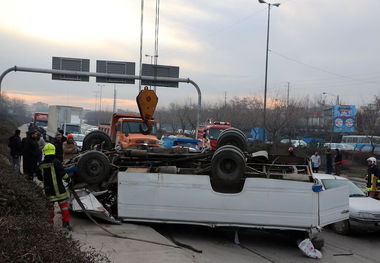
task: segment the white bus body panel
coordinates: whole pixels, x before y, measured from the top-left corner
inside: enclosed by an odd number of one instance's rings
[[[201,175],[190,175],[147,173],[138,173],[118,172],[118,217],[125,221],[135,221],[198,224],[213,226],[231,226],[285,229],[310,229],[322,226],[319,222],[337,222],[348,218],[348,214],[343,213],[348,207],[348,187],[340,191],[324,191],[317,193],[312,191],[313,183],[294,181],[259,178],[247,178],[243,189],[240,193],[232,194],[226,194],[213,191],[210,184],[209,176]],[[335,201],[335,205],[324,208],[325,202],[318,201],[325,193],[329,194],[328,198]],[[319,216],[327,214],[329,218],[320,220]],[[326,213],[320,213],[325,209]]]

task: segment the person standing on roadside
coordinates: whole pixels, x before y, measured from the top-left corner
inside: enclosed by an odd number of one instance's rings
[[[67,137],[66,137],[63,129],[57,129],[60,134],[61,132],[62,138],[62,142],[65,142],[67,139]]]
[[[311,157],[310,160],[311,158],[311,163],[313,172],[318,173],[318,170],[321,164],[321,159],[318,153],[319,152],[315,152]]]
[[[58,160],[62,163],[63,161],[63,142],[62,138],[63,138],[62,134],[59,132],[57,132],[55,138],[54,142],[55,150],[55,155]]]
[[[333,159],[331,149],[329,146],[326,150],[325,157],[326,155],[326,172],[327,174],[331,174],[333,169]]]
[[[49,143],[44,146],[43,151],[45,157],[43,161],[39,166],[37,174],[38,180],[43,181],[44,187],[44,191],[49,203],[48,205],[48,209],[50,213],[49,220],[49,224],[54,224],[54,215],[55,217],[54,206],[55,202],[58,202],[61,211],[62,217],[62,226],[68,230],[72,230],[70,223],[70,216],[68,198],[68,194],[62,180],[69,180],[69,176],[65,171],[63,167],[61,162],[55,157],[56,149],[54,145]]]
[[[40,156],[38,161],[41,162],[42,160],[42,151],[43,147],[47,144],[46,143],[42,136],[41,137],[41,133],[39,131],[35,132],[37,133],[37,138],[36,138],[40,151]]]
[[[342,165],[342,155],[340,151],[338,150],[340,149],[336,149],[335,158],[334,160],[335,164],[335,174],[339,176],[342,168],[341,169]]]
[[[33,180],[37,170],[37,166],[40,155],[41,155],[39,147],[37,141],[37,133],[34,131],[30,131],[32,132],[29,132],[23,144],[23,169],[28,179]]]
[[[22,152],[22,146],[20,134],[22,132],[18,129],[16,129],[14,135],[12,136],[8,139],[8,146],[10,149],[10,154],[12,158],[12,162],[13,166],[19,175],[20,173],[20,163]]]
[[[293,147],[289,147],[288,150],[288,155],[291,156],[295,156],[294,153],[294,148]]]
[[[78,151],[77,144],[75,143],[74,138],[72,134],[68,134],[67,137],[67,141],[63,142],[63,161],[70,160]]]

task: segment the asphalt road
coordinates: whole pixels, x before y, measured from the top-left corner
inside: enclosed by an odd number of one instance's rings
[[[182,225],[149,225],[141,224],[103,225],[109,230],[120,235],[174,245],[173,240],[202,252],[195,252],[188,248],[175,248],[132,240],[128,240],[111,237],[93,224],[89,220],[73,217],[73,237],[83,243],[86,247],[90,247],[102,252],[110,258],[112,262],[128,262],[132,263],[143,262],[194,262],[198,263],[241,262],[256,262],[260,263],[277,262],[293,263],[298,262],[312,262],[317,260],[304,256],[297,246],[294,238],[291,234],[278,231],[271,232],[248,229],[239,231],[240,245],[234,244],[234,231],[230,229],[213,229],[206,227]],[[323,257],[318,262],[354,263],[361,262],[379,262],[380,254],[379,248],[380,244],[380,231],[369,233],[355,233],[349,236],[338,235],[329,229],[324,229],[321,235],[325,241],[325,247],[321,250]]]
[[[308,258],[302,254],[291,235],[278,232],[268,232],[260,230],[242,230],[239,235],[240,239],[240,245],[234,244],[234,231],[226,229],[212,229],[204,227],[182,226],[156,226],[155,228],[165,236],[171,235],[177,241],[184,243],[202,251],[202,253],[197,253],[191,252],[195,262],[290,262],[300,262],[315,261],[315,259]],[[330,229],[326,229],[320,234],[325,240],[325,247],[321,250],[323,257],[319,262],[379,262],[380,254],[380,232],[364,233],[355,233],[349,236],[345,236],[334,233]]]

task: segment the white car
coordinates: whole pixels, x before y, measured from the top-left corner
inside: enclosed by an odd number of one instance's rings
[[[333,150],[338,149],[342,151],[352,151],[354,150],[354,146],[350,145],[351,144],[339,143],[325,143],[324,146],[325,148],[329,147]]]
[[[80,151],[82,150],[83,141],[85,136],[84,134],[72,134],[75,142],[76,142],[79,152]]]
[[[326,174],[313,174],[313,177],[322,185],[323,189],[329,189],[345,185],[349,185],[349,220],[338,222],[331,225],[332,229],[336,232],[342,234],[349,234],[352,228],[365,228],[366,230],[373,229],[380,230],[380,201],[367,196],[361,189],[348,179],[343,177]]]
[[[301,140],[292,140],[294,139],[290,140],[291,145],[294,147],[307,147],[307,143],[305,141]],[[280,142],[280,143],[289,144],[289,139],[282,139]]]

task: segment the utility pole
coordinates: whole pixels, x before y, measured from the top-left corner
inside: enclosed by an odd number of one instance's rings
[[[226,108],[227,100],[227,92],[225,91],[224,105],[225,109]]]
[[[104,85],[105,84],[98,84],[98,85],[100,88],[100,93],[99,106],[99,110],[101,113],[102,109],[102,89]]]
[[[290,82],[287,82],[287,107],[289,107],[289,100],[290,86]]]
[[[114,94],[113,109],[113,113],[116,113],[116,84],[114,84]]]
[[[97,90],[95,90],[93,91],[95,98],[94,111],[96,112],[98,109],[98,105],[97,107],[98,103],[98,97],[99,91]]]

